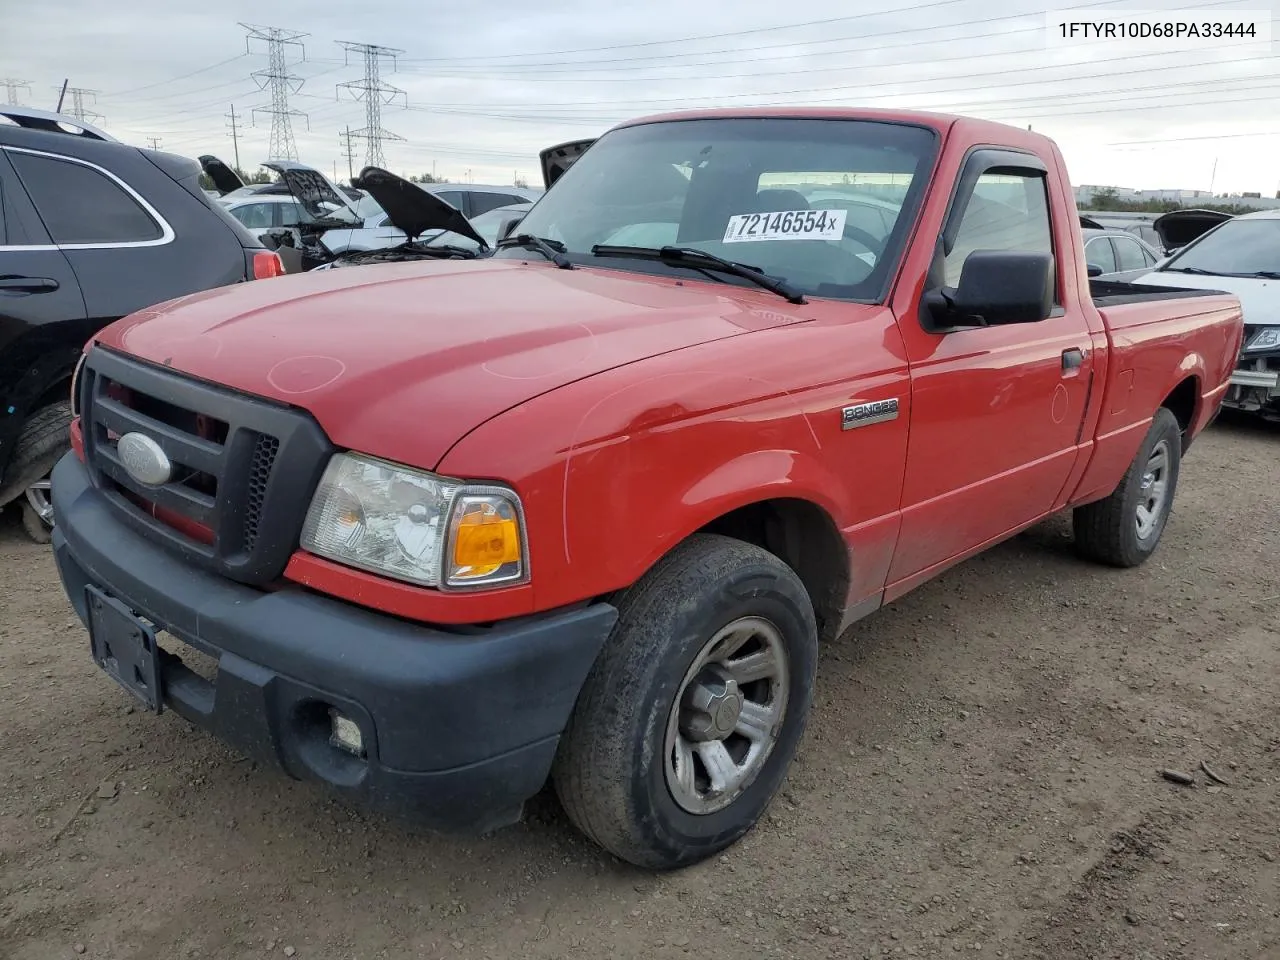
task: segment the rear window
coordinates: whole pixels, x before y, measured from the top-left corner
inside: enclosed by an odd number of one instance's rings
[[[114,180],[94,168],[69,160],[12,151],[10,158],[53,241],[58,244],[107,244],[155,241],[163,237],[162,228],[134,198]]]

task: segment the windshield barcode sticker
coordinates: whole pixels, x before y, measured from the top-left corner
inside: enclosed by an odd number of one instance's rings
[[[843,233],[847,211],[839,210],[811,210],[741,214],[730,217],[723,238],[724,243],[778,240],[841,240]]]

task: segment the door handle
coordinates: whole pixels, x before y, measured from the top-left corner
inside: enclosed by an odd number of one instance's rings
[[[60,285],[55,279],[49,278],[23,277],[17,276],[0,277],[0,290],[10,290],[29,293],[39,293],[56,291]]]
[[[1086,356],[1086,351],[1081,348],[1070,348],[1062,352],[1062,368],[1063,372],[1072,372],[1077,370],[1082,367]]]

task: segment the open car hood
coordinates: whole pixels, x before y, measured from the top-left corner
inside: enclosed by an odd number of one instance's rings
[[[595,138],[568,142],[544,149],[539,154],[544,180],[544,184],[547,189],[595,142]]]
[[[479,243],[483,250],[490,246],[475,230],[465,216],[457,209],[438,197],[414,184],[381,168],[364,167],[354,184],[369,193],[387,214],[391,224],[403,232],[411,242],[429,230],[442,230],[462,235]]]
[[[264,161],[263,166],[276,172],[294,197],[314,216],[321,219],[334,218],[334,212],[325,210],[321,203],[336,207],[340,216],[344,212],[352,221],[360,220],[351,200],[334,186],[324,175],[314,168],[297,162],[284,160]]]
[[[1231,215],[1217,211],[1198,209],[1185,209],[1168,212],[1152,221],[1152,227],[1158,234],[1166,253],[1183,247],[1225,220],[1232,219]]]
[[[203,155],[197,158],[203,171],[213,183],[220,195],[224,196],[245,186],[243,181],[236,172],[217,157],[210,155]]]

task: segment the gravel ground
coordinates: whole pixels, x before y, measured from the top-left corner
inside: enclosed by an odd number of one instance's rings
[[[1025,957],[1046,960],[1280,957],[1280,572],[1280,428],[1228,419],[1209,429],[1186,461],[1175,511],[1158,554],[1139,571],[1100,570],[1072,558],[1069,524],[1059,517],[941,577],[861,624],[823,652],[814,713],[793,775],[763,823],[727,855],[679,874],[652,876],[620,864],[577,837],[549,798],[537,798],[523,824],[482,840],[437,837],[351,811],[317,788],[253,766],[172,716],[146,717],[89,660],[86,635],[62,595],[48,550],[24,542],[13,510],[0,521],[0,956],[12,960],[91,958],[522,958]],[[1190,787],[1162,779],[1165,767],[1192,775]]]

